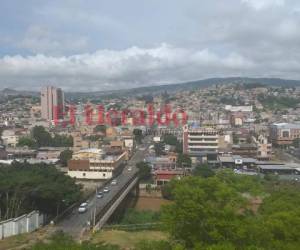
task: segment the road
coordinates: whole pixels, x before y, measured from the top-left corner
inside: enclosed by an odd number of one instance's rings
[[[102,198],[97,198],[95,189],[95,195],[89,199],[88,206],[88,211],[84,213],[78,213],[78,207],[73,210],[71,214],[70,214],[57,224],[57,229],[61,230],[70,235],[76,239],[79,239],[84,231],[89,227],[88,223],[90,222],[93,223],[93,221],[95,210],[98,212],[100,211],[112,200],[122,187],[124,187],[137,171],[136,164],[144,159],[148,148],[151,142],[151,137],[146,137],[143,143],[128,162],[123,171],[120,175],[115,178],[117,181],[117,185],[108,184],[106,187],[108,187],[110,191],[104,194]],[[99,187],[97,191],[103,191],[103,187]],[[129,165],[131,168],[130,172],[128,169]]]

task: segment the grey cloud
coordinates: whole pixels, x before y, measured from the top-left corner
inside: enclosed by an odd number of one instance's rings
[[[195,50],[175,47],[165,44],[163,44],[158,47],[149,49],[145,49],[134,47],[122,51],[104,50],[100,50],[90,54],[82,54],[66,57],[52,57],[41,55],[24,57],[20,56],[7,56],[0,59],[0,74],[7,83],[15,83],[20,89],[23,85],[23,81],[31,82],[32,86],[36,87],[53,81],[57,84],[69,90],[88,90],[87,87],[100,90],[103,89],[110,89],[123,88],[137,86],[143,86],[155,83],[164,83],[174,81],[185,81],[193,79],[202,78],[208,74],[213,75],[215,68],[231,74],[255,67],[254,63],[246,58],[234,53],[224,57],[221,57],[209,50]]]
[[[149,85],[150,84],[186,81],[209,77],[236,76],[269,76],[300,79],[300,34],[297,29],[300,25],[300,2],[296,0],[217,0],[207,1],[191,0],[187,1],[177,0],[162,0],[94,1],[64,1],[54,0],[45,4],[29,0],[23,5],[14,0],[6,2],[16,2],[20,16],[13,18],[14,14],[7,11],[0,14],[13,25],[22,24],[22,31],[10,32],[8,26],[0,27],[0,87],[16,87],[20,89],[25,87],[39,89],[43,84],[54,83],[69,90],[106,89],[115,89]],[[22,8],[29,13],[25,18]]]

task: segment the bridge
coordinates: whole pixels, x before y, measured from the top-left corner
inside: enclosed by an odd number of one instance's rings
[[[138,171],[136,167],[136,163],[143,161],[146,152],[149,145],[151,141],[151,137],[147,137],[144,144],[142,146],[133,156],[128,162],[127,165],[121,173],[115,178],[117,181],[117,185],[113,185],[110,183],[106,185],[109,189],[109,192],[104,194],[104,196],[100,199],[96,197],[96,193],[89,199],[88,206],[88,211],[82,214],[78,213],[78,206],[76,207],[56,225],[57,229],[62,231],[72,236],[76,239],[80,239],[82,235],[86,232],[90,230],[98,230],[102,228],[111,216],[128,194],[130,192],[136,187],[137,187],[139,179],[138,175]],[[97,191],[102,191],[103,187],[99,187]]]

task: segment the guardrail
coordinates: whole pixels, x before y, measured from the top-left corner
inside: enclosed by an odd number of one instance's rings
[[[99,222],[102,217],[106,214],[111,207],[117,200],[122,194],[137,177],[138,179],[138,172],[136,172],[128,181],[118,192],[104,207],[100,212],[96,214],[95,219],[95,221]],[[96,225],[93,225],[96,227],[97,223]]]
[[[95,192],[94,191],[87,195],[87,197],[83,198],[76,202],[71,205],[63,211],[60,214],[53,218],[53,222],[56,224],[62,219],[68,215],[72,213],[72,211],[82,203],[86,201],[88,199],[92,198],[95,194]],[[108,179],[101,183],[101,185],[97,186],[97,189],[100,189],[104,187],[110,183],[111,181],[111,179],[115,178],[121,174],[121,172],[110,179]]]

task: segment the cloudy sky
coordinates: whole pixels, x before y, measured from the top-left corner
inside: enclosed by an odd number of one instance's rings
[[[173,83],[213,77],[240,76],[269,77],[279,77],[291,79],[300,79],[300,0],[151,0],[53,0],[49,1],[35,0],[0,0],[0,88],[30,89],[39,90],[42,85],[50,84],[61,87],[69,91],[86,91],[116,89],[167,83]]]

